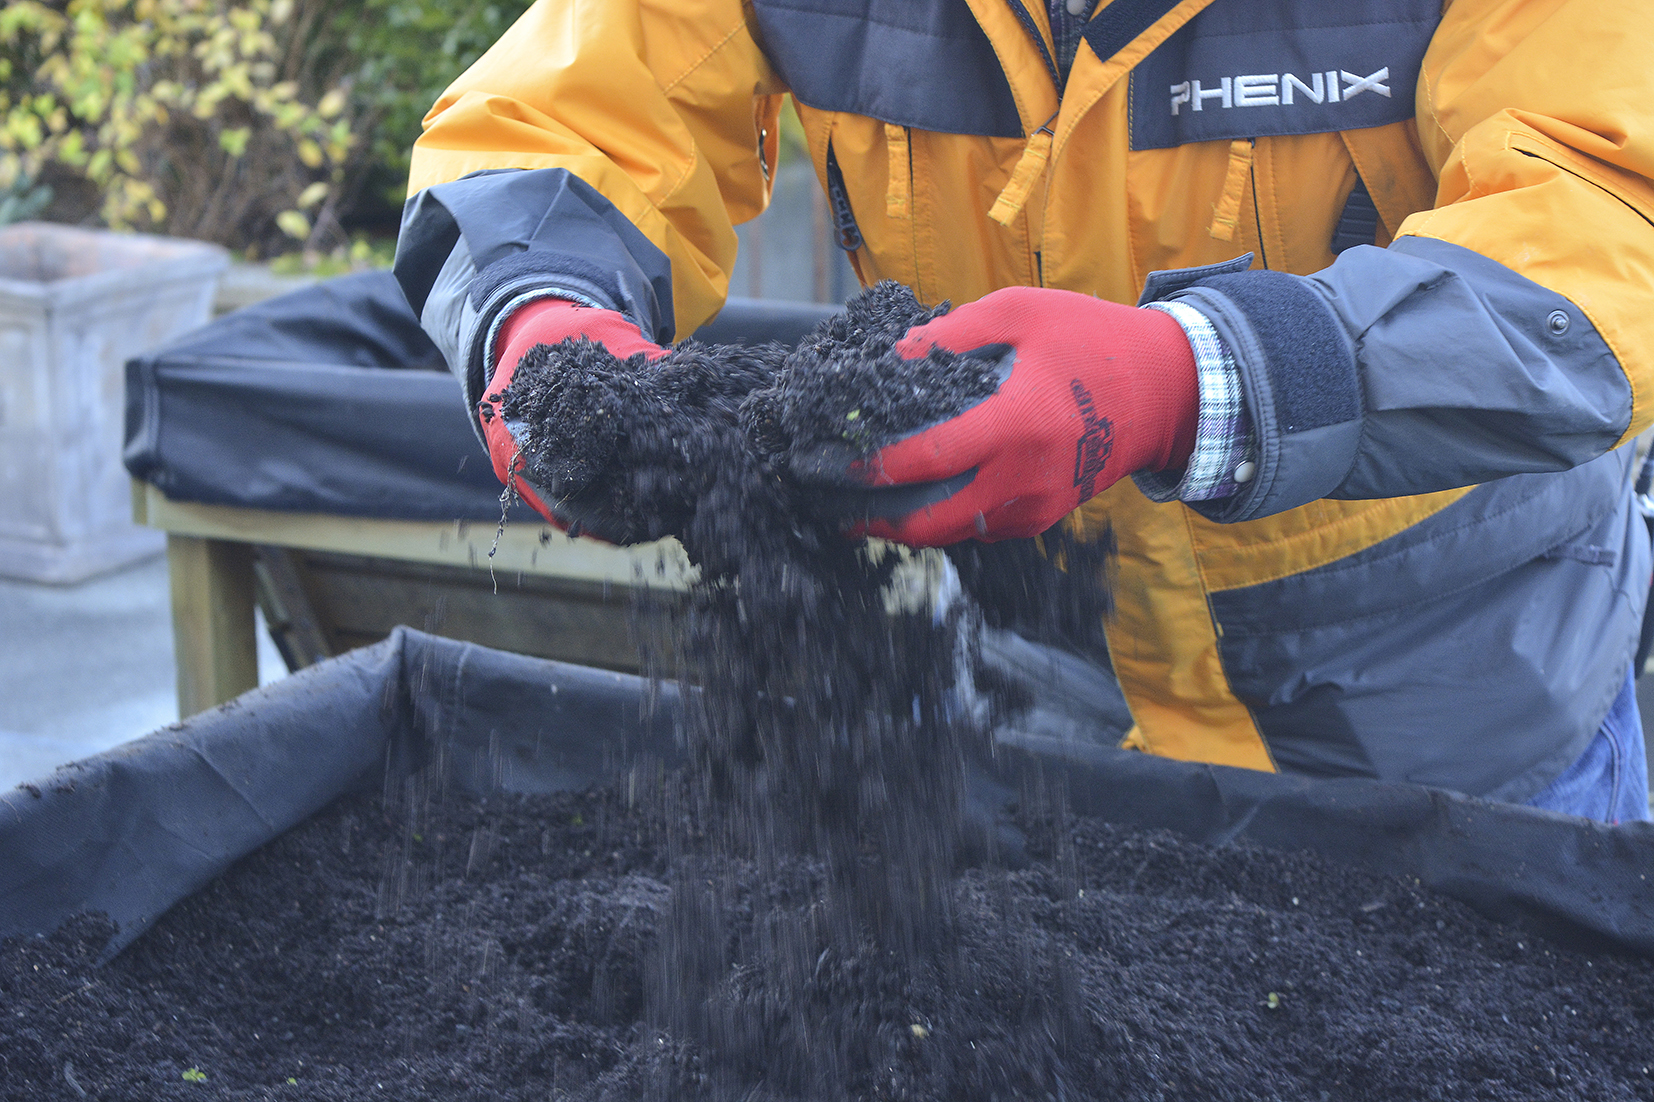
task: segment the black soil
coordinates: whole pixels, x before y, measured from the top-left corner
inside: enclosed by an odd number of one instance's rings
[[[986,543],[971,540],[945,549],[965,593],[972,599],[988,626],[1014,631],[1034,641],[1070,650],[1107,667],[1109,661],[1103,625],[1111,607],[1109,582],[1116,542],[1107,530],[1082,540],[1064,521],[1038,537]]]
[[[887,281],[861,294],[792,350],[776,343],[754,347],[709,346],[690,339],[650,364],[642,354],[621,361],[594,342],[578,339],[532,348],[519,364],[500,405],[518,441],[527,480],[611,542],[641,542],[672,534],[682,539],[695,560],[718,559],[721,542],[697,531],[710,508],[730,513],[727,488],[747,482],[754,490],[803,467],[843,466],[890,440],[953,415],[992,393],[999,381],[992,362],[937,350],[918,360],[903,360],[892,348],[909,328],[944,314],[948,307],[924,308],[905,287]],[[812,513],[808,495],[769,506],[800,517]],[[817,518],[836,527],[838,517]]]
[[[622,362],[594,341],[574,338],[557,346],[539,345],[522,358],[500,407],[520,442],[527,479],[542,491],[544,499],[584,519],[587,527],[613,542],[631,543],[684,534],[694,518],[698,502],[712,489],[739,433],[738,408],[746,395],[772,378],[784,351],[778,346],[716,349],[688,341],[652,365],[641,354]]]
[[[76,920],[51,937],[0,944],[0,1097],[10,1100],[391,1099],[776,1099],[788,1094],[744,1089],[772,1070],[738,1066],[651,1023],[682,886],[693,881],[722,928],[703,960],[732,1007],[781,1034],[786,1028],[749,972],[727,966],[762,951],[768,921],[808,922],[826,881],[820,865],[800,860],[766,876],[685,841],[678,788],[625,802],[619,791],[386,810],[375,798],[345,800],[245,860],[101,969],[91,963],[111,928],[93,917]],[[1022,819],[1036,861],[1019,872],[968,869],[947,883],[958,933],[948,950],[898,984],[874,956],[821,957],[799,981],[811,1005],[838,1008],[865,1071],[838,1091],[802,1089],[794,1097],[884,1099],[1650,1099],[1654,1084],[1654,964],[1563,951],[1397,880],[1376,878],[1297,855],[1240,847],[1210,848],[1096,822]]]
[[[893,348],[909,329],[946,314],[948,304],[930,310],[921,306],[906,287],[889,281],[877,284],[848,304],[846,311],[826,321],[787,356],[768,385],[753,392],[741,411],[751,447],[773,464],[805,477],[828,476],[882,444],[955,416],[993,393],[1000,382],[997,355],[957,354],[933,348],[922,358],[904,359]]]

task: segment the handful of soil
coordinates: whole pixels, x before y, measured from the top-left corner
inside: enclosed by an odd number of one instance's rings
[[[583,519],[602,537],[623,544],[688,534],[698,505],[716,484],[721,470],[740,450],[738,408],[745,395],[772,378],[782,357],[781,345],[712,348],[689,340],[651,364],[640,354],[621,361],[596,342],[575,338],[556,345],[537,345],[522,358],[500,406],[521,447],[526,477],[552,502]]]
[[[926,310],[903,285],[885,280],[851,301],[845,312],[828,319],[787,356],[769,384],[754,390],[743,404],[742,417],[754,449],[773,466],[814,481],[841,478],[850,463],[895,440],[956,416],[994,393],[1001,380],[994,361],[932,347],[923,358],[905,359],[894,348],[910,329],[946,314],[949,304]]]
[[[796,473],[813,470],[841,474],[851,461],[897,438],[957,414],[994,392],[1000,379],[991,364],[936,349],[922,359],[905,360],[893,348],[908,329],[946,313],[947,305],[927,309],[902,285],[886,281],[859,295],[791,351],[778,343],[749,348],[684,341],[651,364],[640,354],[623,361],[586,339],[538,346],[523,357],[503,395],[502,409],[520,446],[526,478],[574,515],[592,518],[593,530],[614,542],[640,542],[676,535],[696,564],[721,576],[735,571],[721,527],[728,517],[756,524],[809,525],[835,534],[841,517],[822,510],[816,497],[797,486]]]

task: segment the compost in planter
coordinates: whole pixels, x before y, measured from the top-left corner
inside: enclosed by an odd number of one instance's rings
[[[348,798],[246,858],[102,968],[92,966],[109,924],[78,918],[52,936],[0,943],[0,1096],[9,1100],[394,1099],[524,1100],[779,1099],[784,1093],[755,1089],[765,1069],[736,1066],[651,1024],[647,1006],[676,911],[670,898],[689,870],[708,871],[729,956],[750,955],[768,937],[761,914],[806,916],[824,881],[820,864],[793,862],[775,875],[716,858],[683,827],[688,787],[620,784],[580,795],[439,801]],[[1654,965],[1644,959],[1565,952],[1415,887],[1293,854],[1234,845],[1212,848],[1098,822],[1022,814],[1033,862],[1019,872],[973,868],[947,881],[958,935],[933,972],[895,974],[868,960],[826,959],[802,981],[809,998],[847,1017],[876,1064],[842,1094],[805,1090],[792,1098],[1164,1100],[1168,1099],[1645,1099],[1654,1097]],[[764,992],[739,971],[725,977],[732,1003],[762,1015]],[[1066,985],[1072,1014],[1051,1018],[1049,992]]]

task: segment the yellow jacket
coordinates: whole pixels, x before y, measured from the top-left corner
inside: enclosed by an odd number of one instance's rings
[[[1100,3],[1066,81],[1054,70],[1044,5],[1013,0],[542,0],[437,102],[416,147],[397,276],[475,402],[491,329],[514,302],[551,291],[624,310],[659,337],[690,333],[722,306],[737,246],[733,226],[765,208],[784,92],[793,91],[813,162],[861,280],[899,279],[926,301],[970,301],[1007,284],[1054,286],[1124,302],[1176,296],[1208,314],[1238,359],[1260,449],[1258,477],[1235,500],[1156,504],[1128,479],[1081,508],[1072,523],[1119,540],[1109,651],[1137,724],[1130,742],[1159,755],[1252,767],[1413,780],[1521,800],[1577,757],[1622,684],[1647,585],[1648,543],[1626,500],[1626,441],[1649,423],[1654,370],[1654,217],[1654,8],[1631,0],[1198,0]],[[1370,245],[1333,252],[1367,198],[1377,218]],[[1254,271],[1149,277],[1247,257]]]

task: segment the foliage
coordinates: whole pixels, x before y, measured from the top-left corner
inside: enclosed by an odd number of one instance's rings
[[[46,185],[34,185],[30,180],[20,177],[0,188],[0,227],[35,217],[49,204],[53,196],[52,189]]]
[[[312,225],[306,210],[327,210],[337,201],[343,166],[354,143],[346,86],[304,89],[292,73],[298,61],[293,0],[74,0],[56,6],[34,0],[15,0],[0,10],[0,188],[55,170],[79,174],[99,187],[103,219],[112,227],[150,226],[233,245],[267,243],[279,232],[307,239]]]
[[[269,265],[270,271],[277,276],[307,275],[323,278],[364,270],[390,267],[394,257],[394,239],[355,234],[348,245],[342,244],[325,253],[314,250],[290,253],[274,258]]]
[[[394,225],[405,194],[409,153],[427,111],[448,84],[487,50],[530,5],[529,0],[57,0],[0,0],[0,222],[36,214],[56,184],[58,200],[46,216],[78,221],[94,213],[110,226],[147,228],[220,242],[253,258],[303,249],[287,266],[314,272],[382,263],[385,249],[361,243],[364,229],[385,237]],[[781,119],[781,161],[803,156],[803,134],[789,106]]]
[[[472,0],[448,4],[435,0],[358,0],[333,6],[328,39],[356,62],[351,74],[352,102],[365,123],[358,131],[367,137],[361,153],[367,161],[368,184],[378,200],[399,210],[405,195],[410,150],[421,131],[421,120],[446,87],[489,48],[530,5],[531,0]]]
[[[65,183],[80,177],[96,187],[102,220],[111,226],[155,228],[268,255],[301,242],[313,267],[318,256],[353,254],[351,224],[393,221],[404,194],[409,152],[425,113],[445,87],[492,44],[529,5],[530,0],[475,0],[447,5],[436,0],[8,0],[0,6],[0,202],[21,194],[22,181]]]

